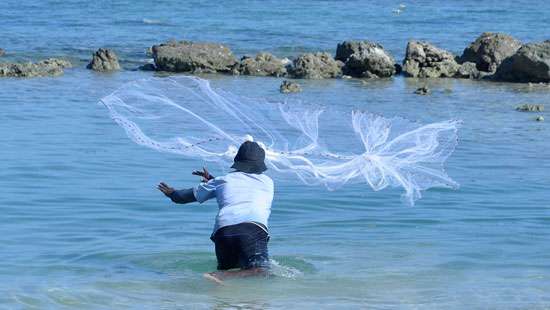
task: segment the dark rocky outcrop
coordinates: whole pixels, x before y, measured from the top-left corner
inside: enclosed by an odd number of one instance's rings
[[[44,60],[34,63],[29,62],[27,63],[0,63],[0,77],[32,77],[51,76],[55,76],[63,74],[63,69],[72,67],[72,64],[69,62],[64,60],[53,58],[48,59]]]
[[[427,95],[431,93],[431,90],[426,86],[422,87],[421,87],[415,90],[414,93],[420,95]]]
[[[522,112],[540,112],[544,111],[544,105],[540,104],[524,104],[515,108],[517,109],[515,110]]]
[[[281,59],[277,58],[271,54],[267,53],[258,53],[254,58],[245,56],[241,59],[240,63],[236,65],[233,71],[234,74],[250,75],[257,76],[272,76],[281,77],[287,75],[287,67],[286,69],[287,62]]]
[[[342,74],[342,69],[343,63],[334,59],[331,55],[325,52],[320,52],[316,53],[307,53],[301,55],[293,61],[293,66],[290,73],[295,78],[317,79],[332,78],[340,77]]]
[[[536,117],[535,120],[539,122],[543,122],[544,121],[544,117],[540,115]]]
[[[380,77],[390,77],[396,73],[395,60],[388,52],[384,50],[383,46],[379,44],[367,41],[345,41],[337,45],[336,55],[335,59],[344,62],[343,73],[346,75],[357,77],[365,77],[369,78]]]
[[[524,45],[513,55],[505,59],[497,69],[496,73],[494,74],[493,79],[501,81],[518,82],[550,82],[550,40],[537,43],[532,43]]]
[[[459,59],[460,63],[471,62],[475,63],[478,70],[488,72],[495,72],[497,68],[505,58],[512,56],[521,46],[521,42],[509,35],[501,33],[496,33],[486,32],[482,34],[464,50],[462,55]]]
[[[117,55],[112,50],[108,49],[100,48],[94,53],[91,62],[87,66],[87,68],[95,71],[104,72],[111,71],[120,70],[120,66]]]
[[[197,73],[206,72],[210,73],[219,72],[223,72],[227,73],[231,72],[237,61],[232,52],[228,47],[217,43],[196,43],[188,41],[172,41],[163,44],[152,46],[153,56],[157,70],[175,72],[188,72]]]
[[[280,86],[280,92],[283,93],[290,93],[299,92],[302,90],[300,85],[296,83],[285,80],[284,80]]]
[[[403,73],[409,77],[433,78],[442,77],[454,77],[460,66],[458,64],[455,60],[455,57],[449,52],[438,48],[433,45],[426,42],[416,41],[410,41],[407,46],[405,58],[403,62]]]
[[[364,48],[366,44],[371,42],[365,41],[344,41],[344,42],[337,44],[336,54],[335,59],[341,61],[345,63],[349,57],[353,54],[358,52]]]

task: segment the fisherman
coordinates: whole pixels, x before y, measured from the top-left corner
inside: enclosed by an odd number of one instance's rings
[[[206,168],[201,171],[193,171],[193,175],[202,176],[202,182],[194,188],[176,190],[162,181],[157,188],[175,203],[184,204],[196,201],[202,203],[212,198],[216,198],[219,209],[211,238],[215,245],[218,272],[205,273],[204,277],[219,283],[223,283],[223,279],[256,275],[266,275],[269,268],[269,260],[267,244],[269,240],[268,224],[274,192],[274,186],[272,178],[262,173],[267,170],[265,163],[265,151],[257,142],[247,141],[240,146],[232,167],[233,171],[224,176],[218,177],[211,176]],[[240,270],[229,270],[238,268]]]

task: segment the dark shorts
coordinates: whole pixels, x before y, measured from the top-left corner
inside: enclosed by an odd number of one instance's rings
[[[215,245],[215,249],[218,263],[217,270],[226,270],[236,268],[246,269],[257,268],[269,268],[269,259],[267,245],[269,239],[269,235],[264,229],[253,223],[242,223],[234,225],[226,226],[219,229],[216,232],[211,238]]]

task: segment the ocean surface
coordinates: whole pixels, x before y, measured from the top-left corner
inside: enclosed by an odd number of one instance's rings
[[[215,270],[216,261],[209,236],[217,208],[215,202],[175,207],[154,187],[160,180],[181,188],[198,182],[189,172],[205,163],[159,152],[135,145],[111,119],[99,100],[127,82],[156,74],[133,70],[149,60],[146,48],[173,38],[227,43],[238,56],[266,50],[280,57],[291,57],[306,51],[334,51],[337,43],[346,39],[369,39],[383,44],[400,62],[408,39],[424,39],[458,54],[483,31],[504,31],[525,42],[549,39],[550,2],[531,1],[87,1],[3,0],[0,4],[0,46],[8,52],[0,61],[35,60],[54,56],[68,58],[76,65],[62,76],[30,79],[1,78],[0,88],[0,309],[550,309],[550,113],[516,113],[515,106],[526,103],[550,104],[550,87],[449,79],[419,80],[400,77],[378,81],[342,80],[301,81],[304,91],[295,96],[307,102],[363,109],[386,116],[400,116],[425,123],[454,118],[463,119],[458,147],[447,163],[447,173],[462,186],[458,190],[436,189],[426,191],[413,208],[401,203],[399,188],[373,192],[365,183],[348,186],[332,192],[290,180],[278,180],[270,225],[271,231],[270,252],[274,261],[274,278],[233,280],[223,287],[204,280],[201,273]],[[284,100],[278,89],[281,79],[208,75],[212,85],[242,95]],[[115,49],[125,70],[107,75],[84,69],[93,51],[102,46]],[[427,84],[434,94],[418,97],[412,91]],[[543,115],[547,122],[534,122],[535,115]],[[334,131],[334,139],[348,139]],[[406,7],[398,14],[394,11],[402,4]],[[224,172],[212,167],[215,176]]]

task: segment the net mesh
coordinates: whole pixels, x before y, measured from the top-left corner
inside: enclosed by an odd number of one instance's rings
[[[423,125],[401,118],[388,118],[358,110],[344,112],[297,101],[271,102],[264,99],[242,97],[220,89],[213,89],[208,81],[197,77],[179,76],[163,78],[148,78],[127,83],[113,93],[101,99],[102,104],[109,109],[111,118],[121,126],[135,143],[163,152],[169,152],[230,166],[242,141],[255,140],[266,150],[266,163],[272,174],[294,175],[308,185],[321,184],[332,190],[351,182],[366,182],[376,191],[389,187],[402,187],[405,191],[402,198],[411,205],[421,197],[421,191],[434,187],[458,188],[458,184],[447,175],[443,167],[444,162],[455,149],[460,121],[450,120]]]

